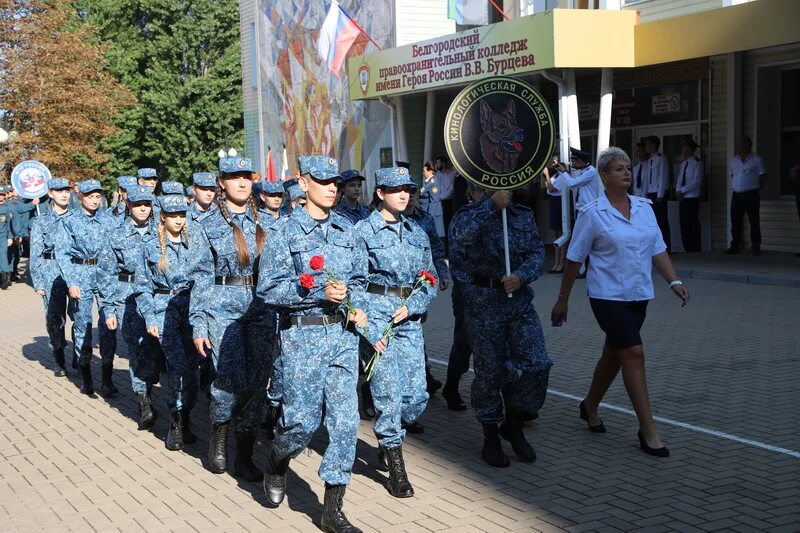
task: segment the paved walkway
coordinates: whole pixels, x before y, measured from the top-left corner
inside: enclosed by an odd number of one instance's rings
[[[743,252],[737,255],[729,256],[724,256],[721,250],[710,252],[704,252],[688,254],[673,254],[672,258],[679,275],[689,278],[757,284],[795,287],[800,288],[800,257],[796,257],[794,254],[766,251],[760,256],[754,256],[748,252]]]
[[[683,310],[660,282],[644,331],[651,393],[664,440],[673,451],[669,460],[650,458],[636,448],[636,424],[620,382],[611,388],[602,415],[610,433],[591,435],[577,416],[578,402],[587,387],[602,339],[579,284],[574,292],[569,323],[563,328],[545,328],[554,365],[550,395],[539,419],[525,430],[540,456],[534,465],[512,461],[511,469],[487,468],[478,457],[482,434],[471,412],[451,413],[437,394],[424,415],[425,433],[406,440],[407,464],[418,495],[410,500],[395,500],[383,489],[384,474],[375,471],[376,445],[369,423],[362,422],[355,474],[345,502],[348,516],[367,531],[685,531],[800,531],[800,418],[797,396],[800,367],[800,289],[692,280],[693,302]],[[325,436],[315,439],[313,448],[292,463],[288,499],[278,511],[266,508],[260,486],[206,471],[207,411],[204,400],[194,415],[201,439],[184,452],[169,452],[162,446],[168,423],[161,417],[153,433],[136,430],[136,405],[128,387],[125,358],[116,360],[115,380],[125,392],[110,402],[79,395],[74,381],[53,378],[40,304],[29,287],[17,285],[0,294],[2,345],[0,349],[0,531],[317,531],[323,488],[316,474]],[[426,329],[431,357],[444,360],[449,347],[449,293],[436,300]],[[535,284],[538,310],[546,317],[558,288],[558,277],[547,276]],[[269,442],[262,434],[257,447],[257,463],[263,466]],[[469,374],[462,382],[462,394],[468,394]],[[163,395],[157,394],[156,404],[163,410]]]

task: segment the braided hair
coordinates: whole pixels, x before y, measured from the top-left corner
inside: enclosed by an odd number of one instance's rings
[[[162,218],[157,227],[160,248],[161,254],[158,265],[159,270],[163,273],[166,273],[169,269],[169,260],[167,254],[167,243],[166,230],[163,221],[163,213]],[[189,238],[188,225],[185,224],[181,231],[182,238],[188,242]]]
[[[234,237],[234,243],[237,255],[237,262],[241,268],[245,268],[251,265],[251,260],[244,234],[241,228],[237,225],[233,223],[233,219],[227,207],[223,189],[218,186],[219,207],[220,213],[232,229]],[[251,195],[248,199],[248,206],[250,209],[256,225],[256,244],[257,254],[260,255],[265,241],[266,236],[264,231],[258,222],[259,217],[258,210]]]

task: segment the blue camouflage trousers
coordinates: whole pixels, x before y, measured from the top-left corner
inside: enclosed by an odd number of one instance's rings
[[[550,370],[552,363],[547,354],[541,323],[533,305],[533,292],[529,287],[519,290],[509,299],[503,290],[467,285],[465,293],[465,323],[474,357],[473,365],[475,374],[471,390],[471,402],[476,415],[481,423],[496,424],[504,421],[504,410],[530,414],[537,413],[545,401]]]
[[[272,450],[279,459],[296,457],[306,448],[315,432],[323,422],[322,417],[324,409],[324,425],[330,438],[319,469],[319,476],[327,483],[333,485],[345,485],[349,483],[355,456],[359,418],[356,387],[358,379],[358,341],[357,336],[343,328],[341,323],[325,326],[294,326],[281,331],[281,339],[283,396],[282,413],[278,423]]]
[[[78,361],[79,366],[89,365],[92,354],[92,308],[98,296],[97,288],[92,286],[81,286],[81,299],[70,299],[68,311],[70,317],[73,321],[72,332],[74,347],[74,356]],[[116,333],[107,329],[105,321],[105,315],[100,309],[98,324],[99,346],[102,364],[111,366],[116,350]]]
[[[400,446],[404,440],[405,432],[401,426],[402,422],[413,423],[425,410],[429,396],[426,389],[425,355],[422,325],[418,319],[395,326],[393,337],[389,339],[387,348],[380,358],[370,381],[370,385],[377,417],[374,427],[374,431],[380,445],[389,448]]]
[[[237,431],[247,431],[257,429],[265,419],[267,407],[267,389],[272,370],[275,336],[275,321],[272,314],[261,312],[249,314],[239,319],[209,318],[209,336],[212,346],[212,358],[215,374],[210,390],[211,395],[210,412],[212,423],[221,423],[233,420]]]
[[[192,328],[188,321],[189,307],[189,296],[172,296],[164,294],[156,294],[153,299],[157,300],[164,299],[170,301],[165,305],[157,302],[156,307],[161,308],[166,307],[166,311],[159,317],[159,341],[163,352],[167,378],[167,404],[170,411],[174,412],[183,409],[191,410],[196,402],[198,386],[197,377],[197,372],[199,360],[192,341]]]
[[[120,331],[128,350],[129,374],[130,372],[132,390],[136,395],[148,393],[154,384],[158,382],[162,362],[161,351],[158,341],[146,333],[146,325],[144,319],[138,311],[132,284],[120,281],[120,289],[129,293],[122,304],[117,310]]]
[[[46,266],[48,267],[45,279],[45,294],[43,300],[45,312],[45,323],[51,348],[55,350],[66,348],[65,330],[68,295],[68,290],[65,281],[61,276],[57,266],[54,260],[46,260],[47,263],[54,263]]]

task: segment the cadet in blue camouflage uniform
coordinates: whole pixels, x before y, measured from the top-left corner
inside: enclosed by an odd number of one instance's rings
[[[370,215],[370,209],[361,203],[363,182],[366,180],[357,170],[346,170],[341,173],[341,178],[340,187],[342,191],[342,197],[334,209],[337,213],[346,217],[354,224],[369,217]]]
[[[287,216],[299,205],[301,206],[305,204],[306,200],[306,194],[298,184],[297,179],[291,179],[283,182],[284,189],[286,193],[284,204],[280,211],[281,216]]]
[[[67,288],[55,258],[56,238],[58,234],[57,225],[60,219],[67,214],[71,187],[69,181],[64,178],[53,178],[48,181],[48,195],[51,200],[51,207],[43,214],[34,219],[31,234],[30,270],[33,288],[43,299],[45,311],[45,322],[55,362],[54,374],[58,377],[66,377],[65,350],[66,345],[65,332],[67,301]]]
[[[269,226],[273,226],[275,221],[282,217],[281,206],[283,202],[284,190],[283,183],[279,181],[263,181],[258,183],[254,184],[254,193],[258,196],[261,206],[260,211],[264,216],[269,218],[265,219],[264,223]]]
[[[457,242],[452,236],[453,228],[457,228],[460,224],[466,206],[458,210],[451,222],[449,230],[450,236],[448,240],[450,244],[449,253],[449,265],[453,283],[451,295],[451,302],[454,319],[453,330],[453,342],[448,361],[446,382],[441,395],[446,400],[449,410],[465,411],[467,407],[459,391],[460,378],[469,370],[469,362],[472,353],[464,326],[464,287],[470,280],[469,275],[463,268],[464,255]],[[477,202],[485,197],[485,189],[467,181],[467,192],[471,202]]]
[[[101,260],[101,255],[111,253],[108,235],[114,220],[99,210],[102,196],[102,188],[99,181],[92,179],[78,182],[80,206],[70,212],[60,220],[56,251],[56,258],[63,278],[67,285],[70,298],[69,315],[73,321],[72,336],[74,344],[74,356],[77,360],[82,378],[81,392],[90,396],[94,395],[90,363],[92,355],[92,307],[98,294],[98,264]],[[116,334],[108,330],[103,312],[101,308],[98,324],[100,352],[102,362],[102,374],[101,395],[109,396],[119,392],[112,383],[113,361],[116,348]]]
[[[421,320],[438,289],[434,284],[418,281],[423,271],[431,274],[435,271],[429,239],[422,228],[402,214],[407,209],[413,184],[407,168],[382,168],[376,172],[377,193],[382,206],[355,227],[368,253],[369,269],[365,312],[369,315],[368,340],[373,346],[384,343],[375,349],[383,352],[375,367],[370,383],[373,400],[377,415],[374,431],[379,441],[380,462],[387,464],[389,471],[388,491],[397,498],[413,497],[414,492],[406,474],[402,450],[402,443],[406,432],[400,425],[414,423],[427,406],[427,400],[424,343]],[[392,336],[387,339],[382,337],[389,323],[393,324]]]
[[[114,206],[108,208],[108,214],[118,217],[124,217],[126,213],[127,201],[127,189],[138,185],[138,181],[136,177],[132,176],[120,176],[117,178],[118,186],[118,203]]]
[[[120,330],[127,347],[132,389],[136,395],[140,413],[139,428],[146,429],[151,428],[158,414],[151,405],[150,392],[153,384],[158,382],[161,364],[159,347],[155,341],[147,336],[145,322],[138,310],[134,288],[136,270],[142,254],[142,240],[152,235],[152,203],[154,199],[150,186],[126,183],[127,189],[125,210],[123,218],[118,218],[110,233],[110,254],[105,254],[98,270],[98,286],[101,306],[109,330]]]
[[[365,297],[366,255],[349,220],[331,211],[337,195],[338,166],[335,160],[324,156],[304,156],[297,159],[301,175],[299,183],[308,198],[305,206],[294,210],[290,216],[279,221],[268,236],[259,271],[258,294],[270,305],[276,306],[281,314],[281,368],[283,387],[283,413],[279,421],[264,479],[264,488],[272,505],[280,505],[286,493],[286,479],[289,462],[306,447],[322,421],[323,409],[329,441],[318,473],[326,485],[321,528],[326,531],[360,531],[348,522],[342,510],[342,503],[354,461],[359,419],[356,387],[358,376],[358,338],[346,325],[344,300],[348,296],[357,309]],[[358,309],[350,317],[356,326],[363,327],[368,317]],[[310,260],[319,255],[324,261],[324,269],[312,270]]]
[[[472,405],[484,431],[483,459],[491,466],[500,467],[509,466],[509,461],[502,449],[499,436],[509,440],[516,455],[524,462],[533,462],[537,456],[523,434],[523,422],[537,414],[545,400],[551,362],[548,356],[540,321],[533,305],[533,291],[528,285],[540,276],[544,257],[544,248],[535,223],[533,212],[527,208],[511,203],[511,191],[498,191],[490,198],[486,198],[465,208],[458,227],[451,230],[457,246],[463,253],[463,267],[470,280],[465,287],[465,325],[474,354],[475,377],[472,386]],[[502,207],[507,207],[511,276],[505,276],[505,267],[501,213]]]
[[[13,244],[14,234],[14,226],[16,222],[14,219],[14,210],[11,204],[6,201],[11,187],[4,185],[0,185],[0,289],[6,290],[11,283],[11,263],[9,262],[10,252],[10,248]]]
[[[233,156],[223,158],[219,162],[221,195],[218,207],[192,227],[190,251],[192,268],[191,277],[194,282],[190,304],[190,317],[196,349],[202,357],[208,356],[210,347],[216,374],[212,384],[210,410],[212,429],[209,447],[210,470],[216,474],[226,471],[228,427],[233,419],[236,431],[237,449],[234,473],[254,482],[263,476],[251,462],[257,427],[264,421],[266,407],[265,396],[272,364],[272,347],[268,344],[275,335],[270,330],[274,325],[263,301],[255,296],[255,275],[266,234],[251,194],[254,174],[251,160]]]
[[[159,178],[156,169],[152,168],[141,168],[137,170],[138,184],[148,186],[152,188],[154,196],[154,200],[152,205],[153,209],[153,220],[158,220],[160,212],[160,208],[157,194],[161,193],[159,186]]]
[[[167,379],[168,407],[171,413],[170,427],[165,442],[166,449],[179,450],[197,440],[191,429],[190,413],[195,404],[197,393],[197,381],[196,374],[198,359],[192,340],[192,330],[189,321],[189,302],[192,284],[189,274],[189,238],[186,224],[187,200],[182,194],[164,194],[160,200],[162,209],[155,233],[147,236],[143,240],[141,257],[136,272],[136,302],[146,324],[148,335],[158,339],[164,354]]]
[[[190,230],[192,225],[200,219],[206,216],[215,209],[216,191],[217,180],[215,174],[210,172],[195,172],[192,177],[192,185],[191,189],[194,198],[187,216],[187,223]]]

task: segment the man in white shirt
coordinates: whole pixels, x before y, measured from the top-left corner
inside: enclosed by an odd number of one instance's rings
[[[760,156],[751,152],[752,148],[752,140],[744,135],[736,149],[737,155],[730,161],[729,169],[733,193],[731,201],[731,221],[732,231],[730,248],[724,253],[728,255],[737,254],[741,251],[741,240],[744,215],[747,215],[750,228],[751,248],[753,255],[761,255],[760,208],[760,190],[767,181],[767,175],[765,166]]]
[[[669,254],[671,247],[671,240],[668,216],[668,199],[667,195],[670,181],[668,159],[658,151],[660,147],[660,138],[653,135],[646,138],[646,149],[649,155],[650,169],[647,198],[651,199],[656,219]]]
[[[636,152],[637,162],[634,166],[632,176],[633,182],[632,186],[633,190],[633,195],[646,199],[649,185],[650,165],[649,160],[650,156],[646,149],[644,141],[636,144]]]
[[[701,248],[701,228],[699,218],[699,210],[700,196],[704,171],[704,166],[700,158],[695,155],[698,145],[689,135],[682,143],[682,154],[684,158],[679,168],[676,189],[679,201],[679,212],[681,236],[684,252],[699,252]]]
[[[575,206],[577,211],[598,197],[600,192],[600,177],[595,167],[590,164],[591,155],[587,152],[574,148],[570,148],[570,157],[573,173],[569,173],[563,165],[559,163],[555,168],[559,173],[552,181],[552,192],[558,191],[563,194],[567,190],[573,189],[576,195]]]

